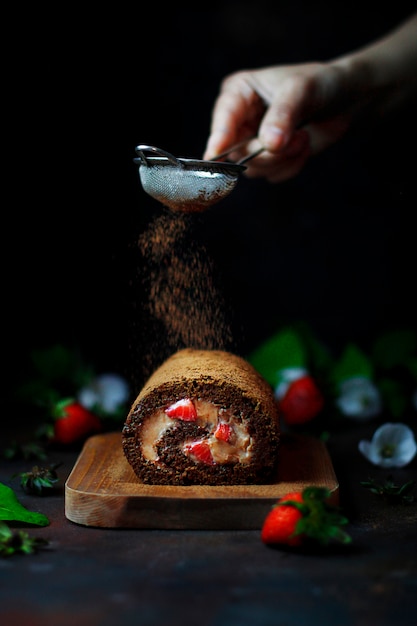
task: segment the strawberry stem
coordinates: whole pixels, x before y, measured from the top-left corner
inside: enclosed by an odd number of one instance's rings
[[[352,542],[351,537],[340,527],[348,524],[348,519],[341,513],[339,508],[329,504],[330,492],[327,488],[319,487],[308,487],[303,490],[302,495],[303,502],[299,502],[289,499],[284,499],[280,500],[277,506],[292,506],[298,509],[302,514],[302,518],[297,522],[296,529],[296,534],[301,534],[324,545],[333,540],[346,544]]]

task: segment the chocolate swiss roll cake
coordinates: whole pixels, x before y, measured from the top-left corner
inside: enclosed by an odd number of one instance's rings
[[[223,485],[268,483],[273,475],[276,467],[280,433],[276,403],[270,385],[246,360],[231,353],[218,350],[183,349],[169,357],[151,376],[132,405],[122,430],[122,445],[125,456],[142,483],[172,485]]]

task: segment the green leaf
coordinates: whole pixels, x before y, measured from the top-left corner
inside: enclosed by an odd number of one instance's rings
[[[305,349],[299,335],[292,328],[287,328],[274,335],[265,342],[250,355],[248,359],[252,364],[274,388],[279,380],[279,371],[288,367],[306,367],[307,363],[307,357]]]
[[[387,333],[378,338],[375,342],[373,349],[373,358],[376,365],[381,369],[388,370],[405,364],[417,350],[417,333],[412,330],[395,330]]]
[[[72,379],[74,371],[80,366],[80,357],[74,352],[59,344],[43,350],[36,350],[32,352],[32,360],[35,370],[40,377],[48,381],[54,381],[61,378]]]
[[[15,532],[10,529],[6,523],[0,521],[0,557],[9,557],[17,553],[29,554],[33,554],[50,543],[45,539],[37,537],[30,537],[27,532],[20,530]]]
[[[308,356],[308,368],[312,370],[315,373],[329,371],[333,364],[333,358],[328,347],[318,339],[311,329],[308,324],[301,322],[297,322],[294,326],[305,348],[306,353]]]
[[[47,408],[55,404],[58,399],[64,395],[71,395],[82,386],[91,380],[93,373],[93,368],[85,364],[79,351],[75,349],[69,349],[59,344],[42,350],[36,350],[31,353],[31,360],[32,372],[28,379],[21,383],[16,390],[16,395],[18,400],[43,408]]]
[[[384,405],[394,419],[398,419],[403,415],[407,407],[409,401],[408,394],[402,382],[388,378],[382,378],[377,382],[382,396]]]
[[[304,534],[310,539],[318,542],[323,545],[328,544],[331,540],[335,540],[345,544],[350,543],[353,539],[340,527],[349,523],[347,518],[342,514],[338,507],[329,504],[330,491],[326,488],[322,487],[309,487],[304,489],[302,494],[305,511],[301,511],[304,516],[298,521],[296,526],[297,534]],[[294,501],[291,506],[296,506]],[[286,502],[282,500],[282,505]]]
[[[345,348],[339,360],[335,364],[333,371],[333,380],[336,384],[340,383],[344,380],[354,377],[359,376],[372,379],[374,374],[373,366],[371,361],[359,347],[354,344],[348,344]]]
[[[12,440],[9,445],[3,452],[3,457],[10,460],[12,459],[21,457],[26,460],[34,459],[43,460],[47,460],[47,454],[44,448],[39,444],[37,442],[19,443],[15,440]]]
[[[27,493],[42,495],[48,490],[50,490],[54,488],[59,479],[56,469],[57,465],[49,467],[44,467],[34,466],[31,472],[22,472],[16,475],[20,477],[20,483],[23,490]]]
[[[50,524],[49,519],[44,515],[40,513],[30,511],[20,504],[13,490],[2,483],[0,483],[0,520],[9,521],[18,521],[39,526],[46,526]]]
[[[415,501],[415,496],[411,493],[416,484],[416,481],[411,480],[403,484],[398,485],[394,483],[392,476],[388,476],[384,482],[378,482],[374,479],[370,478],[366,481],[361,481],[360,485],[370,490],[374,495],[383,496],[388,503],[393,504],[400,503],[409,504]]]

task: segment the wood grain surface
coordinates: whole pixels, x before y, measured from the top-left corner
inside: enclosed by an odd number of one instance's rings
[[[323,486],[330,490],[332,503],[337,505],[339,497],[339,486],[327,448],[321,440],[307,436],[283,434],[276,477],[270,484],[225,486],[182,486],[148,485],[139,481],[123,454],[120,432],[92,436],[87,440],[65,484],[65,514],[68,520],[84,526],[114,528],[187,529],[260,529],[267,513],[275,502],[286,493],[309,486]]]

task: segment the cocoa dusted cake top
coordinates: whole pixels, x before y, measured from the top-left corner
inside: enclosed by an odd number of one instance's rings
[[[138,396],[136,402],[161,385],[166,386],[176,381],[180,384],[187,380],[194,379],[201,383],[217,381],[232,382],[240,388],[245,393],[258,395],[262,392],[269,403],[272,398],[272,391],[270,386],[251,364],[241,357],[229,352],[218,350],[202,350],[187,348],[175,353],[164,362],[151,376],[145,384]]]

